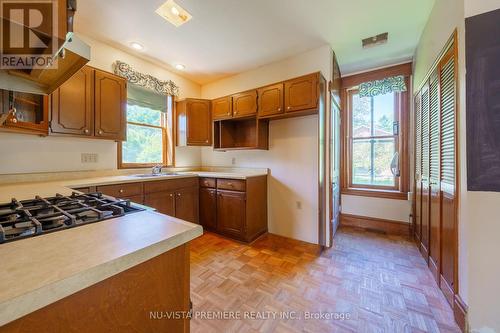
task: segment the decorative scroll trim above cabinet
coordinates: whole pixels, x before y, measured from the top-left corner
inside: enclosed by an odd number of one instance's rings
[[[167,95],[178,96],[179,94],[179,88],[172,80],[164,81],[160,80],[148,74],[144,74],[139,72],[135,70],[129,65],[118,60],[114,64],[114,72],[115,74],[127,79],[129,82],[154,91],[158,93]]]

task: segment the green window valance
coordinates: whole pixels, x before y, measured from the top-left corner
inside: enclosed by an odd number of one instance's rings
[[[372,97],[389,93],[394,92],[403,92],[407,91],[405,80],[403,75],[398,75],[400,76],[389,77],[382,80],[378,80],[367,82],[361,83],[359,86],[359,97]]]

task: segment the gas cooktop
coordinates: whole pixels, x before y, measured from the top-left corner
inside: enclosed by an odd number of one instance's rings
[[[14,199],[8,204],[0,205],[0,243],[12,241],[35,236],[97,222],[135,212],[142,211],[145,209],[132,203],[128,200],[118,199],[98,193],[82,194],[74,192],[69,196],[58,195],[48,198],[42,198],[36,195],[35,199],[19,201]]]

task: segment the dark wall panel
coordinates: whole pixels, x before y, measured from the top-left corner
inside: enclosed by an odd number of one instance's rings
[[[500,9],[472,17],[466,19],[466,107],[467,117],[467,153],[468,191],[493,191],[500,192]]]

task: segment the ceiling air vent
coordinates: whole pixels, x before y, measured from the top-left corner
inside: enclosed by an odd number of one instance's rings
[[[363,39],[362,42],[362,47],[364,48],[368,48],[380,45],[387,43],[388,38],[388,34],[386,31],[385,33],[379,34],[375,36]]]

